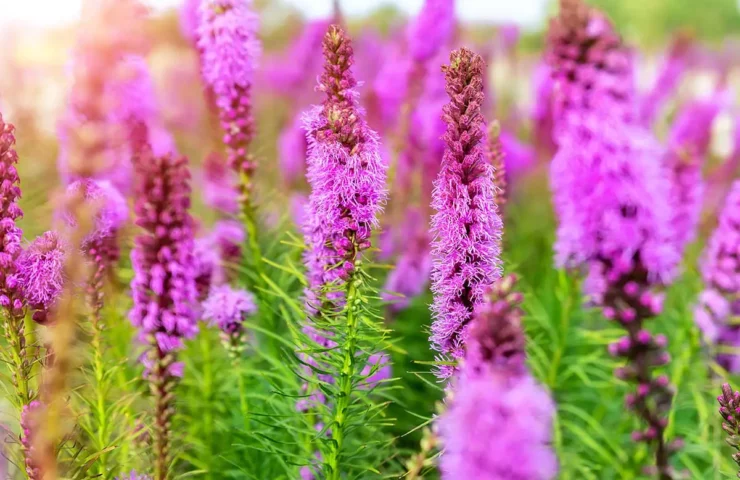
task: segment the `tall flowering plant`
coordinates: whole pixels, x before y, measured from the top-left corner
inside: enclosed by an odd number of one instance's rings
[[[135,205],[136,225],[141,228],[141,233],[137,235],[131,257],[134,274],[131,284],[133,307],[130,313],[131,323],[140,330],[140,339],[149,346],[143,359],[155,406],[154,417],[155,480],[165,480],[169,475],[172,449],[170,428],[175,409],[174,394],[177,378],[182,376],[182,364],[177,362],[177,352],[183,348],[183,340],[196,334],[195,314],[196,290],[193,251],[193,221],[190,215],[190,176],[186,158],[170,155],[156,157],[148,149],[136,162],[137,173],[135,188],[137,201]]]
[[[737,246],[740,239],[740,181],[734,181],[719,217],[719,224],[711,236],[702,257],[701,272],[705,285],[704,291],[700,294],[695,310],[695,322],[702,332],[704,340],[712,347],[722,346],[735,347],[740,343],[740,329],[731,319],[740,313],[740,263],[737,258]],[[717,359],[721,366],[733,373],[740,372],[740,356],[729,352],[717,355]]]
[[[476,307],[482,300],[486,289],[501,275],[500,246],[503,226],[496,206],[496,188],[494,184],[494,171],[488,159],[485,137],[486,124],[482,114],[484,62],[480,56],[465,48],[451,52],[449,65],[443,68],[450,102],[443,107],[443,118],[448,127],[443,137],[446,146],[439,175],[435,183],[432,204],[435,211],[431,227],[434,238],[432,249],[432,290],[434,294],[433,321],[430,340],[444,362],[453,362],[463,357],[470,322]],[[454,371],[454,364],[442,363],[436,374],[442,379],[447,379]]]
[[[515,289],[516,277],[506,276],[493,284],[475,310],[462,365],[453,380],[446,410],[437,421],[442,450],[440,458],[440,468],[443,479],[474,478],[478,480],[509,480],[513,479],[546,480],[555,478],[558,471],[557,459],[550,445],[555,405],[547,392],[532,377],[525,364],[525,340],[521,322],[523,314],[520,305],[523,297]]]
[[[254,210],[253,179],[256,163],[253,155],[249,150],[255,134],[252,97],[256,63],[262,49],[257,34],[259,19],[253,9],[251,0],[202,0],[198,16],[197,43],[200,54],[202,76],[214,95],[224,136],[223,141],[226,147],[229,164],[238,177],[240,214],[247,230],[249,246],[255,268],[261,273],[262,267],[262,256],[257,239],[257,228]]]
[[[303,118],[309,146],[307,178],[311,188],[304,231],[307,249],[304,255],[308,280],[306,303],[308,318],[305,328],[308,358],[305,362],[315,373],[312,383],[315,393],[307,392],[311,409],[317,411],[324,430],[332,440],[320,443],[314,466],[304,468],[304,476],[315,475],[320,469],[322,478],[338,479],[357,466],[351,463],[352,451],[349,447],[358,435],[355,431],[364,425],[369,412],[356,401],[367,387],[367,379],[375,375],[381,365],[373,353],[378,347],[377,331],[371,327],[374,314],[368,310],[367,299],[372,293],[365,267],[365,253],[371,246],[371,233],[378,225],[378,217],[386,198],[385,184],[386,168],[380,157],[378,137],[369,127],[358,104],[357,83],[352,71],[354,61],[351,41],[339,25],[331,25],[323,39],[324,71],[319,79],[319,90],[326,95],[322,105],[313,107]]]
[[[668,176],[660,161],[663,152],[637,121],[632,70],[632,57],[604,15],[577,0],[561,0],[561,14],[550,23],[548,57],[554,75],[556,92],[556,132],[559,148],[551,167],[551,183],[559,222],[555,257],[559,266],[584,269],[587,273],[585,288],[593,304],[602,308],[604,316],[621,326],[627,334],[610,347],[610,353],[626,362],[615,374],[636,389],[626,397],[626,404],[643,422],[643,428],[632,433],[634,440],[644,442],[654,448],[654,465],[645,469],[665,480],[677,477],[668,460],[680,443],[670,443],[665,434],[674,391],[666,376],[656,374],[656,369],[668,362],[665,337],[648,331],[645,324],[662,311],[662,295],[655,290],[672,280],[679,258],[669,194]]]

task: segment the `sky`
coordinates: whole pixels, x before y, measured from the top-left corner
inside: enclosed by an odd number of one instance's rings
[[[0,25],[8,25],[42,27],[58,26],[73,22],[79,17],[82,0],[0,0]],[[524,26],[536,26],[542,22],[548,0],[457,0],[456,7],[458,16],[466,21],[516,22]],[[424,0],[340,0],[341,9],[349,16],[362,15],[382,5],[393,4],[410,14],[418,12]],[[332,0],[283,0],[304,11],[307,16],[315,18],[326,17],[331,10]],[[182,0],[144,0],[156,9],[164,9],[179,5]]]

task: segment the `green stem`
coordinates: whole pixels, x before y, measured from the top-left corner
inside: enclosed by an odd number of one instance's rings
[[[200,342],[203,355],[203,394],[205,401],[205,408],[203,409],[206,445],[208,449],[208,458],[213,458],[211,449],[213,436],[212,431],[213,416],[211,406],[213,379],[211,352],[211,346],[209,340],[206,335],[200,335]],[[212,478],[210,470],[207,474],[207,478]]]
[[[341,475],[340,468],[340,458],[345,438],[345,426],[352,393],[353,379],[355,375],[355,359],[357,347],[357,340],[358,318],[357,312],[360,301],[358,287],[362,282],[355,273],[348,282],[345,311],[346,315],[346,326],[347,336],[342,346],[343,356],[343,362],[337,387],[339,392],[334,404],[332,419],[332,440],[329,444],[329,451],[327,455],[327,462],[328,470],[326,479],[331,480],[339,480]],[[359,269],[359,265],[356,265],[356,273]]]
[[[13,315],[12,313],[6,312],[4,326],[6,338],[10,347],[10,352],[13,384],[15,385],[20,410],[25,405],[30,404],[29,371],[29,366],[28,351],[26,346],[25,325],[24,318]]]
[[[102,334],[99,317],[92,322],[93,332],[91,342],[93,349],[93,371],[95,382],[93,386],[96,403],[97,442],[96,449],[100,451],[104,450],[107,446],[108,430],[108,421],[106,409],[106,392],[103,385],[105,373],[102,352]],[[98,468],[98,472],[101,478],[106,478],[108,474],[107,460],[108,454],[101,454],[97,461]],[[100,314],[97,311],[96,317]]]
[[[259,286],[262,282],[262,275],[264,272],[261,249],[257,237],[257,227],[254,209],[251,199],[251,194],[249,186],[251,181],[247,173],[242,172],[240,176],[241,194],[241,206],[240,217],[245,227],[247,234],[247,246],[249,250],[257,278],[256,282]]]

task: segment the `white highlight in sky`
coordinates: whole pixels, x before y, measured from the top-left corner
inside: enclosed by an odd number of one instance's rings
[[[540,26],[545,19],[547,0],[456,0],[456,13],[464,22],[514,23],[528,27]],[[382,6],[393,5],[410,15],[415,15],[422,7],[424,0],[340,0],[340,7],[347,16],[363,16]],[[283,0],[301,10],[310,18],[325,18],[332,12],[332,0]]]
[[[35,27],[52,27],[73,23],[79,18],[82,0],[0,0],[0,26]],[[542,24],[546,11],[546,0],[456,0],[456,13],[464,21],[502,23],[513,22],[526,27],[535,27]],[[384,5],[394,5],[411,16],[419,12],[424,0],[340,0],[342,11],[349,16],[363,16]],[[332,0],[282,0],[286,3],[300,9],[308,18],[323,18],[329,16],[332,8]],[[156,10],[178,7],[182,0],[144,0]]]

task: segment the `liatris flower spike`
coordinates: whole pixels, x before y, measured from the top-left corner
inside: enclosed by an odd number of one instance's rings
[[[17,398],[16,406],[19,409],[28,404],[35,394],[29,389],[29,378],[33,363],[30,350],[26,348],[26,336],[24,319],[26,303],[17,263],[21,250],[22,231],[15,222],[24,214],[18,204],[21,194],[20,181],[17,169],[18,156],[15,150],[14,126],[5,122],[0,113],[0,305],[5,312],[2,316],[4,335],[12,353],[7,359],[12,369],[11,379]]]
[[[142,156],[136,158],[136,224],[143,230],[136,238],[131,256],[134,275],[131,286],[134,305],[129,317],[133,325],[140,329],[140,336],[150,347],[144,359],[151,390],[155,401],[154,435],[155,479],[160,480],[167,478],[171,460],[170,430],[174,407],[173,392],[177,377],[182,376],[182,365],[176,362],[177,351],[183,347],[183,339],[192,337],[197,331],[195,316],[196,291],[193,252],[193,221],[189,214],[190,200],[190,179],[186,158],[169,155],[157,158],[147,149]]]
[[[450,37],[455,26],[455,16],[454,12],[455,0],[426,0],[422,10],[409,27],[407,34],[409,53],[412,59],[416,62],[423,63],[433,58]]]
[[[501,275],[500,246],[502,231],[502,223],[496,208],[496,192],[493,169],[487,158],[485,140],[486,124],[480,110],[483,99],[483,59],[466,48],[451,53],[449,66],[443,67],[450,101],[443,109],[443,117],[448,126],[444,138],[446,145],[441,170],[435,183],[432,206],[436,212],[432,219],[433,245],[432,290],[434,294],[432,333],[430,339],[441,360],[456,360],[463,357],[468,326],[475,308],[482,300],[484,292]],[[439,378],[446,379],[455,369],[446,364],[437,371]]]
[[[723,419],[722,428],[728,435],[726,440],[728,444],[738,451],[731,456],[740,468],[740,392],[733,390],[729,383],[722,384],[722,394],[717,398],[720,405],[719,412]],[[740,479],[740,471],[736,476]]]
[[[465,358],[458,374],[454,377],[447,410],[438,418],[438,430],[442,445],[440,464],[443,480],[453,480],[466,478],[480,480],[548,480],[556,477],[558,470],[558,462],[551,446],[553,418],[555,407],[550,395],[538,384],[527,370],[524,355],[525,341],[521,323],[521,295],[514,290],[515,278],[509,275],[497,281],[476,309],[466,348]]]
[[[740,181],[735,181],[732,185],[719,219],[719,223],[709,240],[701,262],[701,271],[705,286],[695,310],[695,321],[700,329],[706,342],[712,346],[722,345],[734,347],[740,344],[740,328],[731,321],[733,316],[740,314],[738,300],[740,300],[740,263],[737,258],[737,247],[740,236]],[[720,365],[733,373],[740,373],[740,355],[722,352],[717,358]]]
[[[361,299],[368,288],[366,275],[363,270],[364,252],[371,247],[371,231],[378,226],[378,216],[386,199],[386,166],[381,158],[378,135],[366,124],[364,112],[358,105],[357,83],[351,68],[354,63],[352,43],[340,26],[331,25],[324,38],[323,49],[325,60],[324,71],[319,80],[318,90],[325,94],[323,105],[314,107],[303,117],[308,143],[307,179],[311,187],[304,228],[307,249],[304,258],[307,268],[306,309],[309,317],[305,326],[306,341],[318,346],[324,353],[314,354],[302,363],[316,368],[318,381],[328,385],[319,392],[309,392],[309,403],[325,403],[326,424],[331,424],[331,442],[325,442],[316,457],[308,461],[313,464],[318,457],[325,478],[337,480],[343,476],[349,465],[347,445],[351,430],[359,429],[357,402],[358,379],[370,361],[379,362],[380,356],[370,360],[373,347],[367,339],[366,321],[371,321],[372,315],[363,311],[366,307]],[[303,474],[305,479],[313,468],[304,467]],[[297,408],[303,410],[307,401],[302,401]],[[325,361],[330,373],[323,369]]]
[[[20,440],[24,452],[25,462],[25,469],[29,480],[42,480],[43,476],[36,460],[37,456],[35,450],[37,446],[36,438],[39,432],[39,427],[38,423],[39,411],[42,405],[39,401],[35,400],[29,404],[23,406],[20,421],[20,425],[22,430]]]
[[[386,199],[385,184],[386,167],[381,159],[377,134],[369,128],[357,103],[356,81],[350,69],[353,64],[352,46],[340,27],[331,26],[324,40],[324,52],[327,62],[318,87],[326,96],[323,106],[314,107],[303,120],[309,142],[309,153],[307,178],[312,189],[308,207],[308,220],[304,230],[309,248],[305,258],[309,268],[309,287],[315,291],[336,283],[342,284],[349,279],[362,252],[370,247],[371,230],[378,226],[377,218]]]
[[[203,319],[216,326],[221,330],[224,343],[233,357],[238,358],[243,351],[245,343],[245,330],[243,325],[247,318],[255,314],[257,309],[253,295],[245,290],[235,289],[227,285],[212,287],[207,299],[203,303]]]
[[[252,259],[259,277],[262,269],[261,252],[256,238],[257,226],[253,209],[252,186],[255,161],[249,149],[255,133],[251,94],[257,58],[261,52],[261,46],[257,36],[259,18],[253,10],[252,0],[203,0],[199,14],[198,47],[201,53],[201,66],[203,77],[215,95],[230,166],[238,176],[240,214],[247,230]]]
[[[666,376],[655,376],[655,369],[669,362],[665,336],[650,334],[644,324],[662,311],[662,295],[655,290],[667,284],[675,274],[680,257],[673,227],[673,212],[669,204],[668,174],[657,160],[662,153],[649,133],[635,121],[631,56],[604,15],[578,0],[562,0],[560,16],[552,22],[549,35],[551,60],[557,87],[561,89],[557,112],[559,150],[552,163],[551,179],[559,221],[556,262],[561,266],[586,269],[588,273],[584,287],[592,303],[603,308],[603,314],[623,327],[627,335],[610,346],[610,354],[627,361],[615,374],[634,386],[637,392],[627,395],[626,404],[644,421],[644,430],[634,432],[633,438],[653,446],[655,457],[654,466],[646,468],[664,480],[676,478],[669,456],[680,446],[680,442],[669,443],[665,436],[674,391]]]
[[[57,233],[49,231],[38,237],[23,251],[18,260],[19,278],[29,307],[35,310],[33,318],[36,322],[42,324],[46,323],[49,313],[61,295],[64,284],[63,272],[65,252],[64,246]]]

